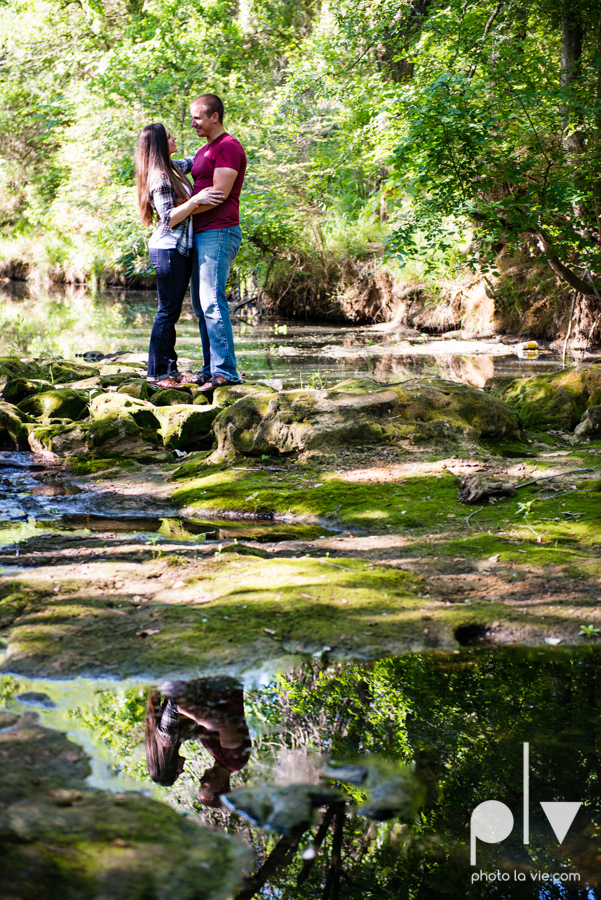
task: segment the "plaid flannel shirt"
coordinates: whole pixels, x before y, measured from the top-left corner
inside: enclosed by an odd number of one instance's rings
[[[190,216],[171,228],[168,223],[172,211],[177,204],[177,199],[171,183],[165,178],[159,178],[150,185],[151,202],[157,214],[159,221],[150,239],[158,239],[168,235],[176,237],[176,248],[183,256],[189,256],[193,245],[193,232],[192,217]],[[194,159],[194,154],[182,160],[173,160],[173,164],[184,174],[190,173]]]

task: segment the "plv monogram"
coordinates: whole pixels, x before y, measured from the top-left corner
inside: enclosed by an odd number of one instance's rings
[[[503,802],[491,800],[479,804],[472,812],[470,826],[470,865],[476,866],[476,837],[487,843],[497,843],[507,838],[513,829],[514,821],[512,812]],[[578,802],[569,802],[549,801],[540,803],[560,845],[562,843],[582,803]],[[523,844],[529,844],[529,743],[523,743]]]

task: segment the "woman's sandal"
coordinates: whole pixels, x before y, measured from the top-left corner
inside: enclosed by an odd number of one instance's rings
[[[180,384],[188,384],[203,385],[207,383],[211,380],[210,377],[201,372],[195,375],[190,373],[191,374],[179,374],[177,377]]]
[[[178,376],[165,375],[151,380],[147,379],[147,385],[158,388],[162,390],[175,389],[186,389],[186,384],[181,382]]]

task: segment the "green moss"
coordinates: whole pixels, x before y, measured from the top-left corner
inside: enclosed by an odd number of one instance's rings
[[[156,407],[161,407],[185,404],[192,404],[192,399],[191,394],[187,391],[180,389],[171,389],[167,390],[159,390],[153,394],[151,401]]]
[[[136,466],[136,461],[129,459],[118,459],[112,458],[106,459],[100,458],[94,459],[83,457],[69,458],[64,461],[65,466],[75,475],[88,475],[97,473],[105,470],[118,468],[129,469]]]
[[[77,420],[87,409],[87,398],[82,392],[78,392],[68,388],[48,390],[28,397],[19,403],[19,409],[25,413],[36,417],[53,418],[64,418],[73,421]]]
[[[28,430],[23,421],[28,418],[18,408],[6,402],[0,402],[0,448],[14,450],[23,450],[28,449]]]
[[[8,380],[3,391],[3,399],[10,403],[16,404],[33,395],[52,388],[52,384],[46,381],[21,378]]]
[[[218,412],[215,407],[203,405],[185,405],[181,404],[164,406],[156,408],[156,415],[161,424],[160,433],[164,446],[169,449],[179,449],[207,438],[210,434],[211,426]]]
[[[370,629],[379,627],[385,640],[397,640],[400,646],[408,646],[419,635],[422,579],[406,572],[353,559],[283,558],[269,559],[230,552],[206,558],[191,579],[182,572],[185,588],[200,599],[181,605],[152,603],[137,611],[129,602],[118,610],[95,598],[62,598],[56,595],[21,618],[11,634],[8,661],[13,670],[52,674],[56,667],[57,646],[60,642],[60,670],[65,673],[118,671],[120,675],[163,674],[202,663],[206,665],[236,659],[239,663],[249,655],[280,655],[285,649],[314,651],[326,646],[372,648],[380,635]],[[442,645],[453,641],[448,634]]]
[[[197,513],[217,515],[221,512],[237,512],[254,515],[275,514],[324,519],[330,517],[344,524],[379,532],[387,526],[395,529],[426,528],[447,515],[446,510],[455,507],[457,499],[457,480],[449,473],[404,479],[397,482],[374,483],[354,482],[349,478],[343,478],[331,469],[308,466],[287,467],[277,474],[257,466],[247,471],[223,468],[205,468],[200,475],[175,489],[173,495],[178,505],[193,509]],[[200,469],[200,461],[181,466],[175,477],[180,481],[191,469]]]
[[[539,429],[551,427],[572,430],[578,423],[586,408],[598,404],[601,399],[601,366],[578,366],[554,374],[533,376],[529,378],[515,380],[502,392],[503,399],[518,412],[524,426]]]
[[[145,379],[139,379],[134,381],[129,381],[123,384],[118,388],[117,392],[137,399],[146,400],[149,398],[150,394],[149,388]]]

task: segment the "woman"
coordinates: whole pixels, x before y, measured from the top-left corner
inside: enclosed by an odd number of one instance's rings
[[[152,225],[154,211],[158,217],[158,224],[149,241],[150,261],[157,274],[158,308],[150,339],[147,381],[160,388],[181,388],[190,383],[204,384],[208,379],[205,375],[185,375],[178,372],[175,346],[176,336],[175,325],[180,317],[183,300],[188,288],[192,269],[193,238],[191,214],[214,207],[224,200],[222,191],[208,188],[191,197],[192,189],[185,175],[190,169],[193,157],[173,162],[170,157],[177,151],[176,143],[162,123],[154,123],[143,128],[139,136],[135,160],[137,190],[141,220],[146,225]],[[210,362],[205,358],[206,367]]]
[[[148,697],[145,733],[145,745],[148,771],[152,780],[164,786],[172,786],[184,768],[185,758],[178,752],[184,740],[199,740],[214,758],[214,764],[201,776],[199,798],[205,805],[216,807],[221,806],[220,795],[229,791],[231,773],[241,770],[248,762],[251,750],[251,741],[244,714],[243,691],[239,682],[228,676],[197,679],[189,682],[173,681],[162,685],[165,700],[159,691],[151,691]]]

